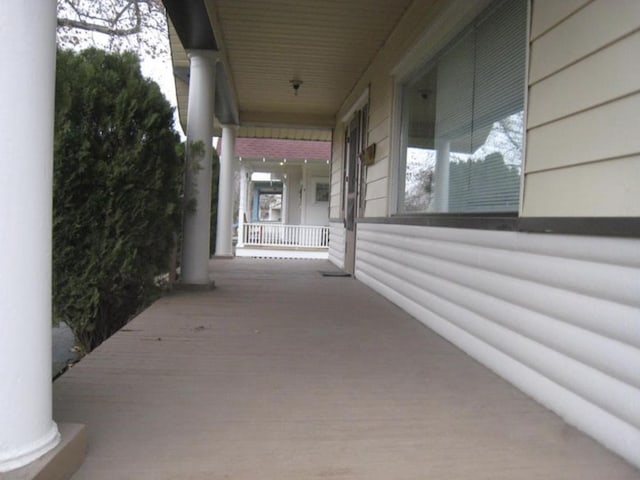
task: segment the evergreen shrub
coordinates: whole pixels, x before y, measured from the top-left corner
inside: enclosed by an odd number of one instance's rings
[[[155,83],[142,77],[138,58],[132,53],[118,54],[89,49],[82,52],[59,51],[57,57],[53,221],[53,291],[54,319],[67,321],[83,350],[88,352],[117,330],[158,295],[155,278],[166,271],[181,225],[181,209],[182,159],[178,157],[179,138],[173,127],[173,110]]]

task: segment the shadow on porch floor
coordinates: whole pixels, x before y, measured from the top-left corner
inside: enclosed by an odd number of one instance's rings
[[[318,271],[332,269],[327,261],[289,261],[237,259],[212,261],[217,289],[208,292],[176,293],[157,302],[54,383],[54,418],[60,422],[86,423],[89,431],[89,449],[85,462],[73,479],[305,480],[310,479],[414,480],[461,479],[531,479],[596,480],[638,479],[640,472],[571,427],[353,278],[322,277]]]

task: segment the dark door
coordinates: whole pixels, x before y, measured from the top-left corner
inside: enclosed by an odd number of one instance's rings
[[[366,136],[367,106],[355,113],[346,129],[344,173],[344,213],[346,233],[345,238],[345,272],[355,273],[356,237],[357,225],[356,221],[361,209],[361,196],[364,190],[361,186],[364,180],[360,157],[366,143]]]

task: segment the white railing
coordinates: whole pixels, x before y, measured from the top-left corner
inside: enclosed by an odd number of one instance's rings
[[[238,246],[286,247],[293,248],[328,248],[329,242],[329,226],[292,225],[261,223],[246,223],[241,226],[241,241]]]

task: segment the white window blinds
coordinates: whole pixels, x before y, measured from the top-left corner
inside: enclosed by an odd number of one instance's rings
[[[414,99],[408,106],[409,111],[404,120],[414,123],[405,131],[418,132],[421,124],[435,124],[434,130],[422,129],[424,138],[420,140],[412,133],[411,152],[403,152],[413,158],[422,156],[436,158],[435,162],[423,162],[421,169],[432,168],[433,172],[412,173],[408,164],[405,178],[414,182],[405,189],[405,211],[481,213],[518,211],[524,120],[525,69],[527,0],[505,0],[494,5],[438,56],[428,69],[424,70],[405,87],[405,99]],[[429,96],[435,95],[435,108],[429,110],[416,99],[426,97],[415,94],[425,92],[426,85]],[[422,192],[419,205],[411,205],[408,196],[412,192],[412,198],[418,198],[415,192]],[[429,185],[416,185],[416,179],[428,179]],[[420,145],[432,145],[431,150],[420,149]]]

